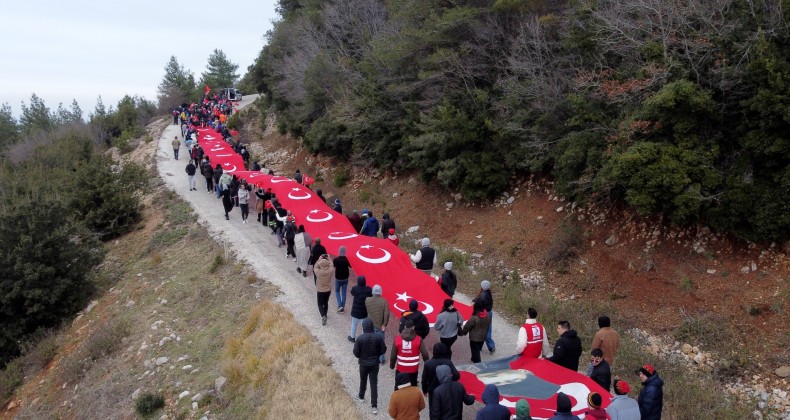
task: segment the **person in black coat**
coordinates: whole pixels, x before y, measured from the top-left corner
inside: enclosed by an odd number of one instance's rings
[[[603,358],[603,351],[600,349],[593,349],[591,352],[591,362],[588,373],[589,377],[607,391],[610,391],[611,381],[611,369],[608,363]]]
[[[411,319],[414,323],[416,333],[424,341],[430,331],[430,324],[425,315],[421,311],[417,310],[418,306],[418,300],[412,299],[409,303],[409,310],[403,312],[400,321],[399,328],[399,332],[402,332],[405,326],[406,319]]]
[[[357,276],[357,285],[353,287],[350,292],[353,298],[352,301],[351,316],[352,318],[350,334],[348,338],[349,341],[354,342],[358,325],[363,319],[367,318],[367,310],[365,304],[365,299],[368,297],[372,297],[372,288],[366,285],[366,280],[364,275]]]
[[[553,355],[546,359],[552,362],[575,372],[578,371],[579,359],[582,353],[582,345],[576,331],[571,329],[568,321],[560,321],[557,326],[557,330],[560,336],[554,347]]]
[[[222,202],[224,209],[225,215],[225,219],[229,221],[229,213],[233,208],[234,204],[231,198],[231,193],[229,189],[226,189],[221,192],[222,198]]]
[[[369,318],[365,318],[362,323],[363,334],[358,337],[354,343],[353,354],[359,359],[360,375],[360,382],[358,396],[360,400],[364,399],[368,377],[370,382],[371,394],[371,405],[376,415],[377,411],[377,380],[379,369],[379,358],[385,354],[387,349],[383,336],[378,334],[374,333],[373,322]]]
[[[395,229],[396,227],[394,220],[390,217],[389,213],[384,213],[380,224],[381,226],[380,232],[381,232],[383,238],[386,238],[389,234],[389,229]]]
[[[314,244],[312,248],[311,255],[308,261],[308,266],[314,266],[315,264],[322,255],[327,254],[326,249],[321,243],[321,238],[315,238]],[[317,278],[314,271],[314,280],[318,279]]]
[[[440,384],[436,374],[436,369],[440,366],[448,366],[451,370],[451,379],[457,382],[460,378],[460,374],[449,357],[449,352],[447,346],[443,343],[439,342],[434,344],[432,358],[424,363],[423,371],[421,381],[421,386],[423,394],[427,394],[429,399],[429,406],[434,391]]]
[[[436,368],[436,374],[440,384],[434,391],[432,400],[430,402],[430,420],[461,420],[463,416],[463,404],[468,405],[472,405],[475,400],[475,396],[466,393],[465,387],[459,382],[453,381],[450,366],[443,365]]]
[[[653,366],[649,364],[645,364],[638,371],[643,388],[640,393],[637,399],[642,420],[660,420],[662,416],[663,402],[663,387],[664,383]]]

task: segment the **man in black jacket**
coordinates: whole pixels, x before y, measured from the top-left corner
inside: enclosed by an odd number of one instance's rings
[[[422,312],[418,310],[418,300],[412,299],[409,303],[409,310],[403,312],[401,318],[399,326],[399,332],[402,332],[404,328],[406,320],[410,319],[413,321],[416,334],[424,341],[430,331],[430,324],[426,317]]]
[[[432,399],[430,402],[430,420],[461,420],[463,416],[463,404],[468,405],[472,405],[475,400],[475,396],[466,393],[465,387],[459,382],[453,381],[450,366],[443,365],[436,368],[437,377],[441,384],[434,390]]]
[[[440,384],[439,380],[436,375],[436,371],[439,366],[448,366],[451,370],[451,379],[457,382],[460,378],[460,374],[449,357],[447,346],[443,343],[439,342],[434,344],[433,349],[433,354],[432,358],[424,363],[421,384],[423,394],[427,394],[429,398],[429,406],[432,399],[434,391]]]
[[[568,321],[560,321],[557,327],[557,331],[560,336],[554,347],[553,355],[546,359],[552,362],[575,372],[578,371],[579,359],[582,353],[582,345],[576,331],[571,329]]]
[[[381,335],[374,333],[373,322],[369,318],[365,318],[362,323],[363,334],[357,337],[354,343],[353,354],[359,359],[360,375],[360,382],[358,396],[358,400],[364,400],[368,378],[370,383],[371,393],[371,403],[373,415],[378,413],[377,406],[377,380],[379,369],[379,358],[385,354],[387,349],[384,339]]]

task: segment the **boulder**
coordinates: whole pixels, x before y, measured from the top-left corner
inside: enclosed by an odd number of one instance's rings
[[[227,381],[227,378],[221,376],[217,378],[216,378],[214,383],[215,387],[214,388],[216,392],[220,393],[224,387]]]
[[[776,369],[775,372],[776,375],[782,378],[786,378],[790,376],[790,366],[783,366]]]

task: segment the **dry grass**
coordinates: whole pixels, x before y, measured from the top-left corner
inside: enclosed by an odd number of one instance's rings
[[[331,363],[320,347],[303,327],[294,331],[294,321],[292,315],[273,302],[266,300],[253,309],[241,330],[227,341],[223,361],[225,375],[228,379],[231,412],[255,406],[254,418],[263,419],[291,418],[296,411],[304,418],[341,418],[345,419],[360,418],[348,393],[336,391],[343,388],[338,376],[332,369]],[[269,400],[278,402],[268,405]]]

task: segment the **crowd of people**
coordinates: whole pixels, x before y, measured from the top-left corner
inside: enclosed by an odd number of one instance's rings
[[[409,255],[416,268],[434,277],[447,296],[433,326],[419,309],[418,300],[411,299],[408,309],[397,315],[399,334],[388,342],[384,333],[392,321],[389,302],[382,296],[382,285],[370,285],[364,275],[356,276],[349,292],[348,287],[353,268],[342,245],[335,257],[329,255],[319,238],[313,238],[291,212],[284,208],[270,188],[254,188],[244,180],[222,170],[221,164],[213,167],[197,142],[197,127],[212,127],[249,163],[249,154],[242,143],[234,140],[224,122],[232,107],[221,97],[205,98],[202,105],[183,106],[174,111],[174,124],[182,124],[182,134],[191,159],[186,168],[189,190],[196,191],[194,176],[199,168],[205,179],[207,190],[221,199],[226,221],[235,207],[240,207],[242,223],[247,223],[250,205],[254,207],[258,222],[269,229],[278,247],[285,247],[285,257],[296,262],[296,272],[314,279],[318,315],[323,326],[328,322],[330,294],[335,293],[337,314],[346,312],[347,294],[351,295],[349,341],[353,343],[353,355],[358,359],[360,380],[357,398],[364,401],[369,383],[371,412],[378,414],[378,369],[388,363],[396,374],[395,387],[390,399],[389,414],[394,419],[417,419],[427,406],[431,419],[461,419],[464,405],[471,405],[476,398],[466,392],[453,361],[453,347],[459,337],[468,336],[472,363],[480,363],[483,346],[493,355],[497,350],[492,333],[494,299],[489,280],[483,280],[473,301],[471,317],[465,320],[456,309],[453,297],[458,286],[458,277],[451,261],[445,261],[440,275],[433,274],[440,259],[429,238],[422,238],[419,249]],[[653,366],[646,364],[638,370],[642,389],[637,400],[632,398],[629,382],[611,377],[620,338],[607,316],[598,317],[599,329],[593,338],[586,374],[596,383],[616,395],[604,410],[601,394],[593,392],[588,395],[586,418],[622,420],[662,418],[663,382]],[[545,327],[537,321],[538,315],[536,308],[528,308],[528,317],[519,330],[515,350],[518,355],[541,358],[573,371],[578,371],[582,350],[582,340],[567,320],[558,321],[556,327],[559,338],[551,349]],[[345,216],[359,235],[380,236],[400,246],[396,223],[389,213],[384,213],[380,222],[368,208],[353,210]],[[476,413],[476,419],[511,419],[511,410],[500,403],[500,392],[495,384],[487,384],[481,396],[485,406]],[[555,419],[579,419],[571,411],[570,397],[559,392]],[[531,419],[529,403],[522,399],[516,403],[514,419]],[[309,187],[313,180],[297,170],[293,180]],[[426,339],[432,333],[439,337],[430,354],[427,350]],[[331,209],[343,215],[340,198],[331,201]],[[173,140],[174,158],[178,159],[180,142],[178,136]],[[327,203],[322,190],[318,189],[315,194]],[[255,160],[252,170],[265,171]]]

